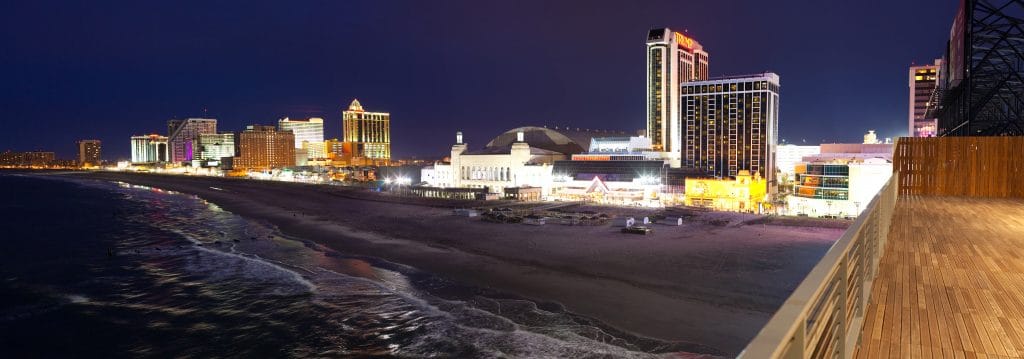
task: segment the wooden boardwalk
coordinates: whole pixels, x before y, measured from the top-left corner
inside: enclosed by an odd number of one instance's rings
[[[860,358],[1024,358],[1024,200],[987,198],[902,196],[897,203],[890,235],[872,289],[871,299],[866,311],[861,343],[855,355]]]

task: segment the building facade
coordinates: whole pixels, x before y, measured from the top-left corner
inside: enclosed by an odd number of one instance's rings
[[[805,156],[817,155],[821,153],[821,146],[811,146],[787,144],[781,144],[777,147],[776,154],[776,162],[777,170],[781,177],[778,181],[783,182],[783,179],[793,180],[795,172],[795,166],[802,161]]]
[[[351,145],[352,162],[361,162],[365,164],[387,164],[390,160],[391,155],[390,148],[390,114],[382,112],[366,112],[356,98],[350,105],[347,111],[343,111],[343,141]]]
[[[196,147],[198,154],[194,159],[206,162],[212,161],[219,162],[226,158],[232,157],[236,156],[235,133],[203,133],[198,135]]]
[[[552,169],[555,162],[570,159],[573,155],[586,152],[593,137],[608,132],[565,129],[561,130],[539,127],[527,126],[509,130],[491,140],[484,148],[472,150],[463,140],[462,132],[456,134],[456,143],[451,147],[450,163],[439,162],[422,170],[421,177],[428,186],[446,188],[471,188],[486,189],[488,193],[506,195],[511,192],[522,193],[524,188],[540,188],[540,196],[544,197],[550,194],[552,179]],[[516,188],[521,190],[510,190]]]
[[[937,119],[928,117],[928,109],[933,106],[931,103],[933,95],[938,85],[938,71],[942,64],[942,59],[936,59],[932,65],[911,66],[909,70],[908,80],[909,84],[909,106],[908,131],[910,137],[935,137],[937,130]]]
[[[708,80],[708,54],[698,42],[683,34],[667,28],[649,30],[647,41],[647,68],[646,72],[647,102],[647,112],[646,135],[652,139],[652,146],[655,151],[662,151],[672,154],[678,154],[682,145],[682,130],[680,120],[682,115],[680,101],[680,83]],[[679,160],[677,156],[673,160],[673,167],[679,167]]]
[[[753,176],[759,176],[767,180],[770,192],[774,193],[776,178],[776,153],[778,140],[779,78],[774,72],[751,76],[727,77],[713,80],[684,83],[681,87],[683,116],[682,121],[684,144],[680,149],[683,167],[698,170],[708,176],[718,178],[736,177],[742,171],[748,171]]]
[[[748,170],[740,170],[734,178],[715,179],[709,178],[685,178],[685,203],[689,206],[709,208],[718,210],[742,212],[761,213],[765,210],[764,206],[767,201],[767,182],[755,172],[752,176]]]
[[[195,147],[199,134],[213,134],[217,133],[217,119],[190,118],[183,120],[170,120],[168,123],[168,140],[170,159],[171,162],[178,163],[192,161],[199,152]]]
[[[54,152],[44,151],[14,152],[9,150],[0,153],[0,166],[7,167],[45,167],[57,165]]]
[[[139,135],[131,137],[131,162],[136,164],[147,163],[167,162],[169,158],[168,138],[157,134],[152,134],[148,135]]]
[[[234,159],[233,167],[237,169],[258,170],[295,166],[295,157],[294,134],[289,131],[278,131],[275,126],[251,125],[238,135],[239,156]]]
[[[311,118],[303,120],[294,120],[286,117],[278,120],[278,129],[282,131],[292,131],[295,136],[295,143],[296,149],[306,149],[308,159],[319,159],[326,158],[326,153],[324,150],[324,127],[322,118]]]
[[[841,154],[825,154],[807,158],[807,162],[796,165],[796,184],[793,192],[787,199],[787,207],[790,214],[814,217],[853,218],[861,213],[892,175],[892,166],[891,157],[887,159],[880,156],[864,156],[860,155],[848,156]]]
[[[101,156],[101,140],[82,140],[78,142],[78,164],[82,167],[93,167],[101,165],[102,161]]]

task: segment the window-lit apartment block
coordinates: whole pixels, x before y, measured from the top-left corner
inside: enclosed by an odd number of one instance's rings
[[[82,140],[78,142],[79,151],[78,162],[79,166],[87,167],[98,166],[102,163],[101,156],[101,140]]]
[[[775,190],[775,153],[778,140],[779,76],[773,73],[765,73],[760,75],[727,77],[705,81],[691,82],[681,85],[683,118],[681,122],[684,136],[684,146],[680,149],[683,167],[696,169],[708,176],[719,178],[734,177],[741,171],[746,170],[752,175],[758,174],[768,181],[770,192]]]

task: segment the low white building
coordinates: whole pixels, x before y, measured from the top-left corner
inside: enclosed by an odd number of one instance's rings
[[[422,180],[427,186],[449,188],[485,188],[490,193],[504,193],[506,188],[540,187],[545,198],[550,192],[552,180],[552,169],[555,161],[570,159],[572,155],[586,152],[592,137],[609,134],[601,131],[560,130],[540,127],[521,127],[507,131],[491,140],[483,149],[471,149],[463,140],[461,131],[457,134],[456,143],[451,150],[450,163],[437,163],[421,170]]]
[[[793,180],[795,172],[795,166],[803,161],[804,156],[818,155],[821,151],[821,147],[816,145],[812,146],[787,144],[777,145],[776,158],[777,168],[780,174],[780,178],[784,179]]]
[[[790,215],[803,215],[813,217],[825,217],[854,218],[861,213],[892,175],[891,155],[887,158],[882,154],[869,155],[865,154],[851,154],[845,157],[841,154],[832,154],[807,157],[808,162],[797,165],[794,190],[787,200],[787,207]]]

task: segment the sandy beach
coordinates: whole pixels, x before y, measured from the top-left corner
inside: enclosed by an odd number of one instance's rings
[[[310,240],[340,252],[382,258],[470,284],[561,305],[569,311],[598,320],[622,330],[655,339],[693,343],[707,353],[732,356],[739,353],[836,239],[843,233],[842,229],[735,223],[725,226],[710,225],[698,217],[679,227],[655,225],[655,234],[644,236],[624,234],[611,225],[585,226],[501,224],[452,215],[451,206],[471,203],[395,198],[352,188],[216,178],[115,173],[88,173],[75,176],[124,182],[195,194],[243,217],[273,224],[288,236]]]

